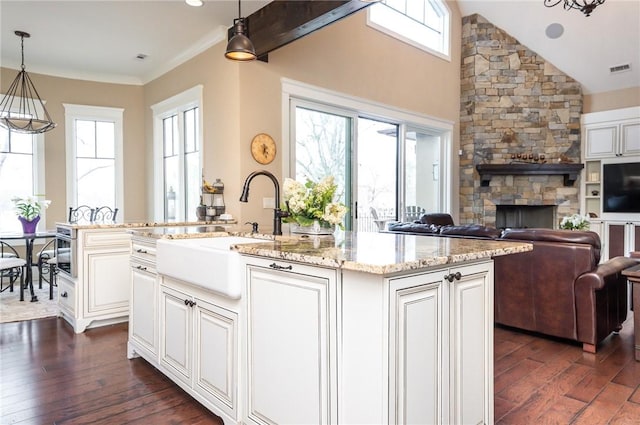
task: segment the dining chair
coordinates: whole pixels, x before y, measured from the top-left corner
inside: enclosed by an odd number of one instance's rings
[[[101,206],[103,207],[96,208],[93,215],[93,222],[115,222],[118,212],[118,208],[113,208],[106,206]]]
[[[55,256],[55,239],[52,239],[43,246],[37,255],[37,263],[38,271],[39,289],[42,289],[43,280],[49,284],[49,299],[53,299],[53,287],[58,285],[56,284],[57,266],[57,259]]]
[[[86,205],[82,205],[75,208],[71,207],[69,209],[68,223],[88,222],[92,222],[94,217],[94,209]]]
[[[0,256],[0,293],[8,289],[13,293],[13,284],[18,277],[20,277],[20,285],[24,285],[24,275],[22,272],[26,264],[25,260],[20,258],[16,250],[10,245],[0,240],[0,252],[2,256]],[[4,281],[5,277],[9,279],[9,283],[7,287],[3,288]]]

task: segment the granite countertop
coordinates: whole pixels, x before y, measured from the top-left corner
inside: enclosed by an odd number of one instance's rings
[[[524,242],[440,237],[400,234],[360,232],[340,232],[335,236],[315,236],[288,234],[281,236],[275,236],[267,234],[252,234],[234,226],[230,226],[223,230],[218,226],[194,227],[162,227],[151,229],[131,230],[132,234],[145,237],[168,239],[235,236],[253,237],[262,241],[255,243],[239,244],[231,247],[242,254],[296,262],[324,267],[335,268],[383,275],[475,260],[487,259],[494,256],[505,255],[529,251],[533,249],[532,244]]]
[[[194,226],[227,226],[237,224],[237,222],[234,218],[233,220],[222,220],[198,222],[130,222],[120,223],[106,222],[102,223],[90,222],[71,223],[65,222],[57,222],[55,226],[62,226],[74,229],[107,229],[111,228],[115,229],[120,228],[138,228],[173,227],[188,228]]]

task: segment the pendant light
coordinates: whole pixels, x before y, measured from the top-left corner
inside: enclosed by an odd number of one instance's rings
[[[231,60],[240,61],[249,61],[254,60],[257,58],[254,46],[250,39],[245,34],[245,19],[241,15],[241,0],[238,0],[238,18],[234,20],[233,36],[229,41],[226,48],[225,57]]]
[[[51,120],[50,116],[33,83],[25,69],[24,60],[24,38],[29,38],[30,34],[23,31],[15,31],[14,33],[21,38],[22,62],[20,71],[10,86],[6,94],[0,103],[0,126],[16,132],[31,134],[43,133],[55,128],[56,124]],[[43,114],[38,114],[40,109]]]

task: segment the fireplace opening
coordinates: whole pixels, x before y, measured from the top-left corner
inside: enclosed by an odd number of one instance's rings
[[[496,228],[502,229],[507,228],[554,228],[555,205],[547,206],[515,205],[496,205]]]

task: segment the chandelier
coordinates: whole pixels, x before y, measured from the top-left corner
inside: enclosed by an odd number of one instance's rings
[[[25,69],[24,60],[24,38],[29,38],[30,34],[23,31],[15,31],[14,33],[21,38],[22,59],[21,70],[13,81],[4,97],[0,103],[0,126],[16,132],[31,134],[43,133],[54,128],[56,125],[51,119],[33,83]],[[42,110],[42,115],[38,113]]]
[[[564,2],[563,6],[565,10],[577,9],[584,13],[588,17],[593,11],[596,7],[604,3],[605,0],[544,0],[544,5],[548,7],[552,7],[557,5],[562,1]]]

